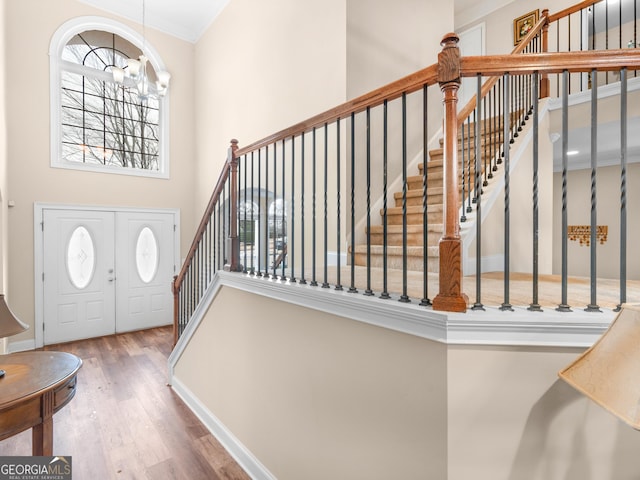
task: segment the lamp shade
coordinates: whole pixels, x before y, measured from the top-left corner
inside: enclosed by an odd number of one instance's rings
[[[608,329],[595,344],[559,373],[560,377],[586,396],[634,428],[640,430],[640,348],[640,306],[625,304]]]
[[[0,338],[8,337],[22,332],[28,329],[29,326],[20,321],[11,311],[6,303],[4,294],[0,294]]]

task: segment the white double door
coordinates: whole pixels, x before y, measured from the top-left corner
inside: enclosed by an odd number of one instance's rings
[[[43,313],[44,345],[166,325],[172,323],[173,301],[171,286],[176,260],[175,217],[173,213],[153,212],[44,209],[42,213],[43,225]]]

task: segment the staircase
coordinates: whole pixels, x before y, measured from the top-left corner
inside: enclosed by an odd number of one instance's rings
[[[427,166],[427,267],[429,272],[437,273],[439,269],[439,251],[438,244],[443,232],[443,154],[443,139],[440,139],[440,148],[430,150]],[[418,166],[419,174],[407,177],[406,210],[407,234],[407,270],[423,272],[424,254],[423,185],[424,163]],[[403,192],[394,192],[395,206],[387,207],[387,269],[403,269]],[[380,224],[373,225],[366,232],[370,245],[360,244],[355,246],[355,265],[366,266],[368,248],[370,249],[371,267],[382,268],[384,263],[384,209],[380,209]],[[489,164],[491,153],[499,151],[501,145],[502,119],[486,119],[481,124],[481,165]],[[470,173],[468,163],[469,155],[468,151],[464,153],[465,166],[463,174],[463,148],[468,149],[467,142],[474,148],[475,138],[475,124],[465,124],[464,146],[462,143],[462,131],[458,136],[458,172],[460,176],[459,186],[461,191],[463,178],[467,190],[469,175],[471,175],[471,185],[475,180],[475,170],[472,165]],[[515,112],[511,118],[515,121],[518,116]],[[493,143],[495,148],[486,148]]]

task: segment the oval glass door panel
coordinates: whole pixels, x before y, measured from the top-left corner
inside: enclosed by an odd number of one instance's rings
[[[158,244],[155,236],[152,230],[148,227],[144,227],[139,234],[136,245],[136,265],[138,274],[140,278],[144,283],[148,283],[152,281],[156,274],[158,269]]]
[[[90,283],[95,270],[95,262],[96,264],[94,241],[89,232],[84,226],[78,226],[71,234],[67,247],[67,270],[70,281],[77,289],[85,289]]]

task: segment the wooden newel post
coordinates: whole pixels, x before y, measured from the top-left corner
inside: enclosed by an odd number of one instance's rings
[[[545,8],[542,12],[542,15],[545,20],[545,24],[542,28],[542,53],[548,53],[548,46],[549,10]],[[546,73],[541,76],[540,85],[540,98],[545,98],[549,97],[550,91],[550,82],[547,74]]]
[[[228,262],[225,266],[225,270],[230,271],[241,271],[242,267],[240,264],[240,250],[238,232],[238,160],[235,153],[238,149],[238,140],[232,139],[228,154],[228,161],[230,173],[230,217],[229,215],[230,227],[229,232],[230,250]]]
[[[465,312],[468,305],[468,298],[462,291],[461,246],[459,222],[458,153],[457,93],[460,86],[460,52],[458,47],[459,37],[454,33],[446,34],[441,43],[443,48],[438,57],[438,80],[444,96],[444,176],[443,180],[444,196],[444,205],[443,220],[444,234],[439,243],[439,292],[433,301],[433,309],[442,311]]]

